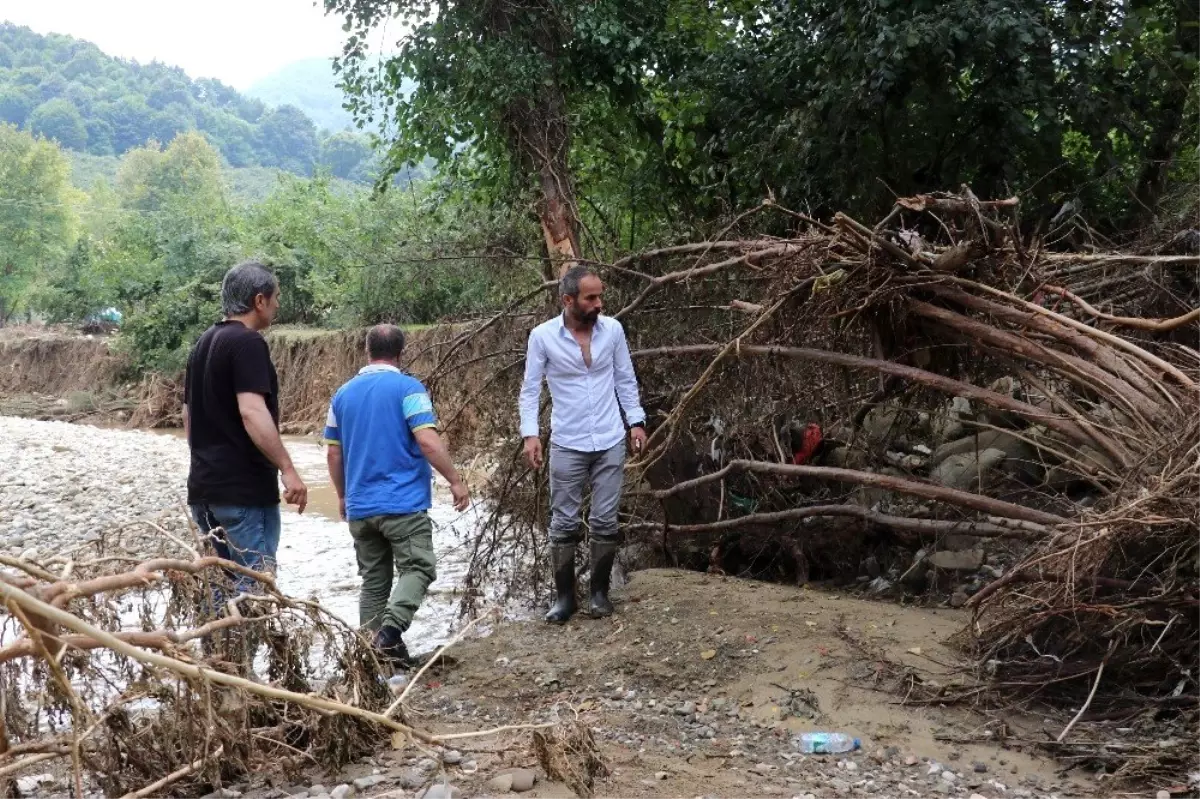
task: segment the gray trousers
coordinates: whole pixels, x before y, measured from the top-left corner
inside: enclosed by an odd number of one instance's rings
[[[618,513],[623,482],[623,471],[626,455],[626,443],[622,441],[608,450],[595,452],[581,452],[564,448],[551,444],[549,461],[551,506],[549,536],[552,543],[577,543],[580,539],[580,517],[586,485],[591,482],[592,498],[589,517],[590,534],[593,540],[617,542],[618,538]]]

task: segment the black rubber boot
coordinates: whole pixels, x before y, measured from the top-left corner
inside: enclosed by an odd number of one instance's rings
[[[592,617],[597,618],[610,616],[615,612],[608,595],[610,588],[611,573],[618,547],[617,541],[600,541],[592,540],[591,545],[591,589],[590,612]]]
[[[572,543],[568,544],[552,543],[550,547],[551,558],[556,594],[556,600],[545,618],[548,623],[563,624],[573,616],[577,609],[575,590],[575,557],[576,545]]]
[[[412,662],[406,646],[402,638],[403,630],[391,625],[384,625],[375,633],[372,643],[382,661],[396,669],[404,669],[409,667]]]

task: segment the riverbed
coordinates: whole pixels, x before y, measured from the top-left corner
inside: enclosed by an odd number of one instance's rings
[[[181,431],[118,430],[0,416],[0,550],[36,561],[100,539],[120,536],[130,549],[161,550],[161,534],[145,522],[150,522],[181,537],[190,539],[184,510],[188,452]],[[330,612],[354,626],[358,623],[357,596],[360,580],[348,525],[338,518],[338,502],[326,470],[324,448],[312,437],[285,437],[286,446],[309,489],[309,506],[303,514],[284,506],[277,580],[285,594],[318,600]],[[413,651],[423,651],[447,640],[456,616],[457,592],[467,568],[469,539],[481,520],[483,511],[477,503],[460,514],[452,508],[447,487],[440,477],[435,480],[435,500],[431,512],[439,573],[406,638]]]

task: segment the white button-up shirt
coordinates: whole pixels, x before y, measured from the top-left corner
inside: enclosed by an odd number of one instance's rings
[[[613,448],[625,438],[625,428],[618,410],[623,410],[629,424],[643,423],[645,419],[629,349],[622,325],[612,317],[600,316],[593,328],[591,344],[592,365],[588,367],[584,360],[582,348],[565,324],[561,314],[533,329],[529,337],[523,386],[519,397],[521,437],[539,436],[539,404],[543,376],[548,384],[552,401],[551,440],[554,445],[581,452],[596,452]]]

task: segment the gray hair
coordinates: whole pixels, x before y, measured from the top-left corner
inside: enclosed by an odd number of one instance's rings
[[[390,324],[380,324],[371,328],[366,335],[366,349],[369,358],[373,360],[396,360],[401,356],[405,345],[405,337],[403,331],[397,326]]]
[[[598,277],[594,271],[586,266],[576,266],[567,271],[560,280],[558,289],[560,298],[571,297],[578,297],[580,290],[580,284],[583,278],[589,276],[593,276]]]
[[[278,289],[278,282],[272,271],[260,262],[254,261],[247,261],[233,267],[227,271],[222,281],[221,300],[223,313],[227,316],[242,315],[254,310],[256,297],[261,294],[268,298],[272,297]]]

